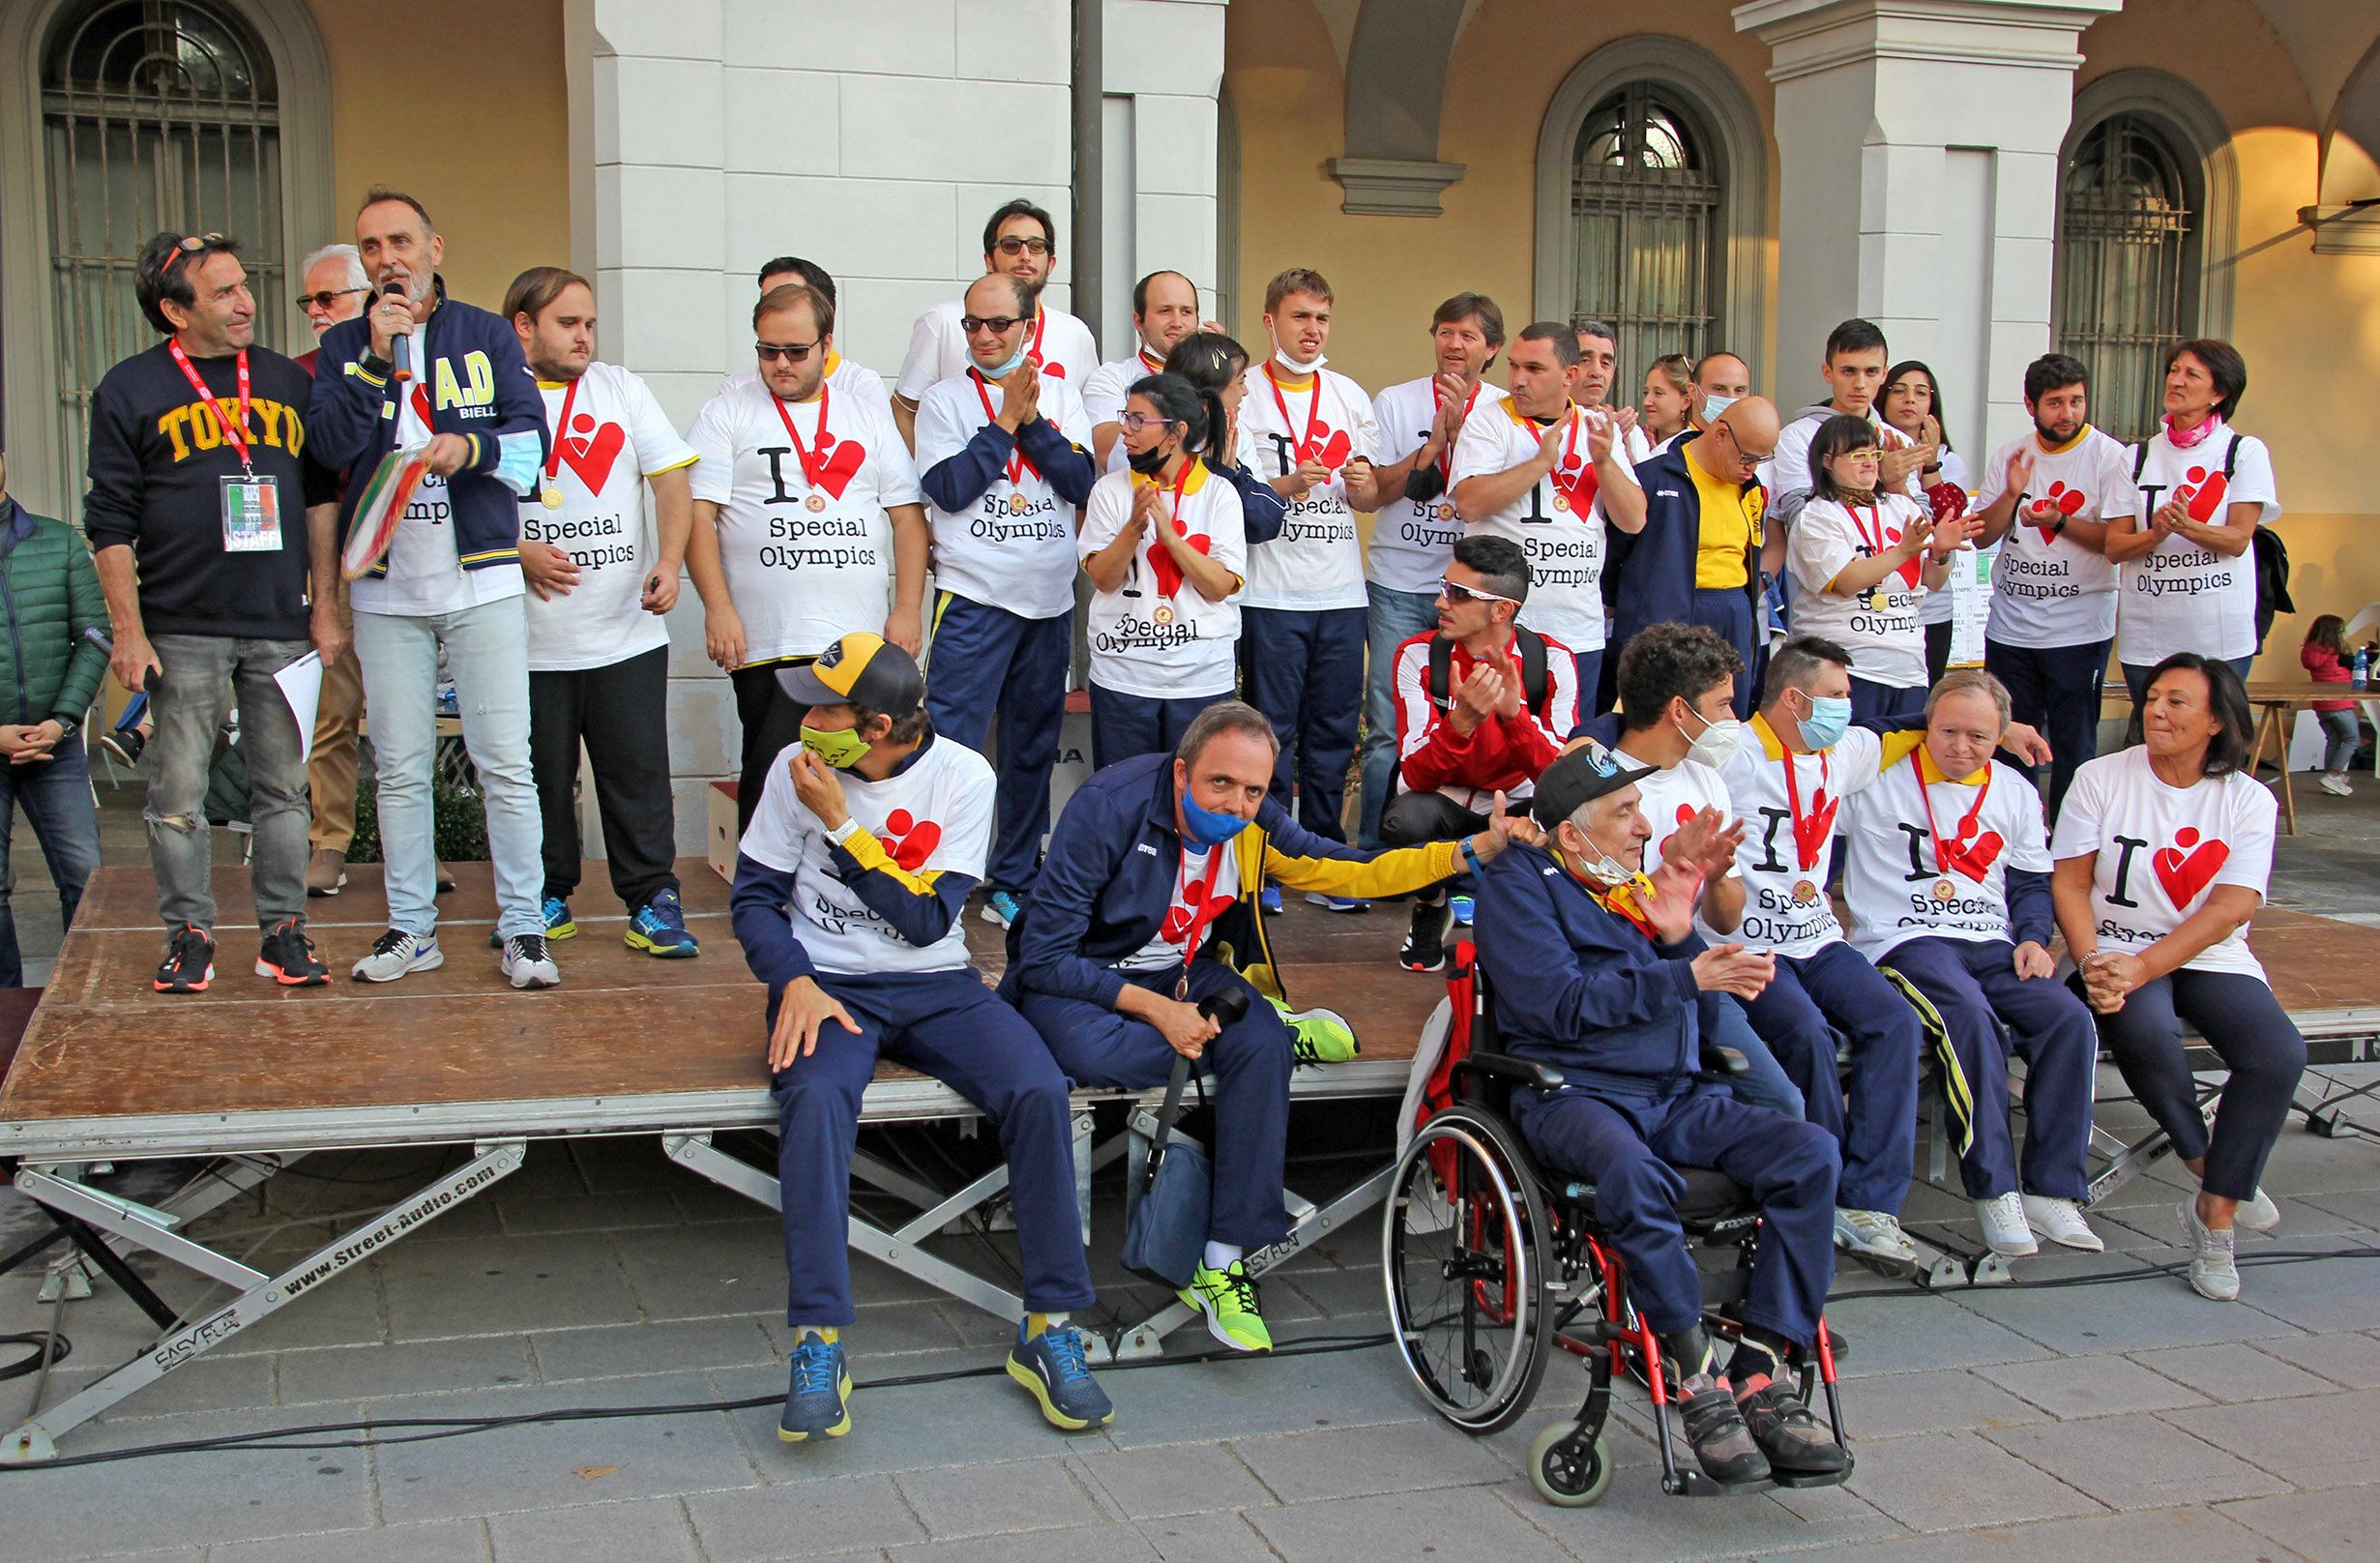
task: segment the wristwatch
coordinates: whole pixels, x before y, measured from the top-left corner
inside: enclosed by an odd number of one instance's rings
[[[57,723],[62,728],[61,739],[73,736],[78,730],[80,724],[77,719],[54,715],[46,720]]]
[[[2050,524],[2049,530],[2053,536],[2062,534],[2066,528],[2071,517],[2065,513],[2061,511]]]

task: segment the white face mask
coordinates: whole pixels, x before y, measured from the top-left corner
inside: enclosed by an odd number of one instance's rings
[[[1719,416],[1739,398],[1729,397],[1710,396],[1705,398],[1703,404],[1703,419],[1706,425],[1716,423]]]
[[[1285,349],[1278,347],[1274,359],[1281,368],[1297,375],[1302,376],[1317,370],[1327,363],[1327,357],[1319,354],[1309,362],[1301,364],[1290,357]]]
[[[1690,737],[1689,760],[1698,761],[1714,769],[1720,769],[1735,755],[1741,743],[1744,724],[1731,717],[1708,723],[1700,736]],[[1679,724],[1680,734],[1685,735],[1684,724]]]
[[[1567,854],[1574,865],[1574,872],[1581,877],[1592,880],[1607,889],[1626,883],[1634,877],[1634,871],[1630,870],[1581,830],[1580,836],[1590,850],[1597,854],[1597,861],[1589,862],[1584,854]]]

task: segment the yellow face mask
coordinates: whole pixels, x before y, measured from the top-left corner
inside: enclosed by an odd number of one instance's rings
[[[805,748],[829,766],[838,769],[850,769],[868,753],[869,745],[853,729],[822,730],[806,724],[800,728],[801,742]]]

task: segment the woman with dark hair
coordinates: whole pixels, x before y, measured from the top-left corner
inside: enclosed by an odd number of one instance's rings
[[[1120,424],[1130,470],[1102,476],[1085,506],[1077,549],[1094,588],[1086,618],[1095,768],[1138,754],[1171,751],[1200,710],[1234,693],[1240,616],[1235,598],[1245,577],[1247,547],[1243,502],[1236,487],[1217,476],[1230,421],[1216,391],[1199,389],[1182,375],[1167,372],[1140,379],[1131,389]]]
[[[2253,777],[2250,706],[2239,675],[2223,662],[2183,652],[2165,659],[2143,678],[2143,745],[2081,765],[2066,797],[2054,842],[2053,904],[2075,967],[2069,982],[2096,1013],[2100,1036],[2133,1092],[2201,1186],[2177,1211],[2191,1248],[2189,1281],[2201,1295],[2219,1301],[2238,1297],[2233,1227],[2269,1231],[2279,1214],[2256,1185],[2286,1117],[2307,1055],[2305,1042],[2275,997],[2246,934],[2265,893],[2275,838],[2276,801]],[[2205,1038],[2229,1070],[2211,1135],[2202,1114],[2181,1032],[2185,1020]]]
[[[1249,389],[1243,377],[1249,364],[1249,352],[1236,339],[1221,334],[1201,331],[1188,337],[1168,353],[1163,372],[1181,376],[1196,390],[1215,393],[1225,414],[1224,432],[1208,466],[1241,492],[1247,540],[1251,545],[1270,541],[1280,535],[1289,503],[1256,473],[1252,449],[1244,445],[1238,422],[1239,407]],[[1119,437],[1110,470],[1124,468],[1128,451]]]
[[[2281,515],[2270,454],[2262,441],[2228,428],[2247,385],[2246,364],[2234,346],[2217,339],[2179,341],[2166,353],[2162,425],[2134,455],[2133,477],[2141,499],[2137,516],[2110,521],[2105,556],[2120,568],[2116,652],[2137,713],[2141,710],[2151,669],[2175,652],[2199,649],[2229,664],[2245,679],[2257,649],[2254,541],[2256,529]]]
[[[1928,453],[1919,476],[1919,486],[1935,516],[1964,515],[1969,508],[1969,483],[1967,465],[1954,449],[1944,427],[1945,413],[1937,377],[1924,361],[1905,360],[1888,369],[1884,391],[1875,404],[1883,421]],[[1921,605],[1929,683],[1938,682],[1946,672],[1951,646],[1954,593],[1947,589],[1929,594]],[[1988,557],[1996,548],[1979,550]]]

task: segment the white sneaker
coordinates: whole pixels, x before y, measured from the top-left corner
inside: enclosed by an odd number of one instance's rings
[[[1893,1213],[1878,1211],[1836,1208],[1835,1215],[1834,1239],[1836,1247],[1854,1254],[1897,1263],[1915,1263],[1919,1254]]]
[[[503,973],[516,989],[544,988],[559,986],[561,980],[558,966],[548,954],[546,937],[538,934],[513,935],[506,942],[500,964]]]
[[[2203,1225],[2196,1215],[2194,1196],[2186,1195],[2178,1206],[2178,1215],[2193,1250],[2187,1276],[2193,1289],[2210,1300],[2232,1301],[2238,1298],[2240,1286],[2235,1261],[2234,1233],[2229,1230],[2214,1230]]]
[[[2104,1252],[2104,1242],[2087,1225],[2077,1201],[2060,1197],[2028,1194],[2020,1197],[2024,1221],[2033,1232],[2064,1247],[2091,1253]]]
[[[2011,1191],[1995,1197],[1975,1199],[1973,1203],[1977,1218],[1988,1246],[1996,1253],[2010,1256],[2031,1256],[2040,1251],[2029,1226],[2023,1202],[2017,1191]]]
[[[2336,773],[2324,773],[2318,783],[2322,790],[2337,796],[2352,796],[2353,788],[2343,774]]]
[[[2251,1200],[2238,1204],[2235,1215],[2235,1225],[2260,1233],[2272,1231],[2280,1224],[2281,1216],[2274,1202],[2258,1188],[2253,1194]]]
[[[415,971],[434,969],[443,965],[443,955],[433,934],[419,935],[390,928],[375,941],[370,952],[352,965],[350,974],[356,981],[392,982]]]

